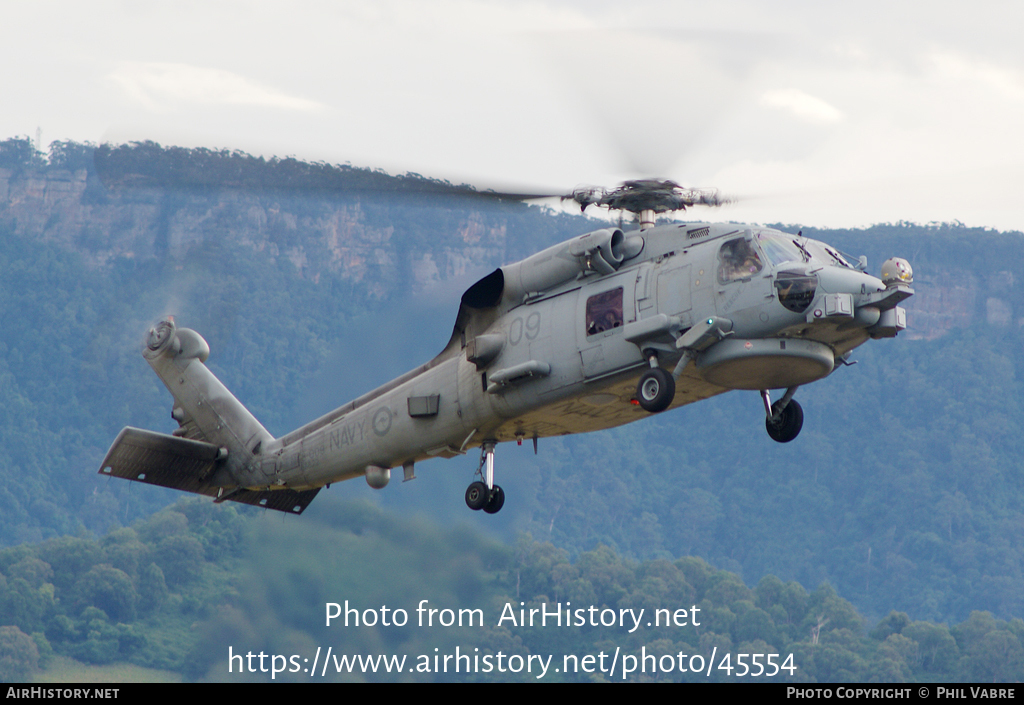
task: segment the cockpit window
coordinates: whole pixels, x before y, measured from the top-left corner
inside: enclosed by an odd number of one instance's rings
[[[845,258],[841,253],[826,246],[822,249],[824,249],[835,262],[837,265],[849,268],[854,268]]]
[[[813,301],[818,281],[814,274],[805,274],[801,272],[779,272],[774,282],[780,302],[786,309],[798,313],[803,313],[810,306]]]
[[[853,269],[854,267],[835,249],[820,242],[813,240],[807,240],[806,245],[811,249],[813,256],[830,265]]]
[[[719,252],[719,259],[720,263],[718,275],[720,284],[749,278],[762,270],[763,264],[758,253],[751,243],[746,238],[737,238],[723,243]]]
[[[590,297],[587,301],[586,310],[586,327],[587,335],[593,335],[623,326],[623,288],[619,287]]]
[[[799,262],[806,259],[795,245],[792,238],[773,233],[759,232],[755,237],[761,249],[771,264],[777,266],[789,262]]]

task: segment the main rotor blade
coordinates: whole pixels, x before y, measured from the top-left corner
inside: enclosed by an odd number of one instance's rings
[[[96,148],[94,158],[96,172],[104,186],[113,190],[140,188],[200,189],[221,188],[261,191],[289,191],[328,194],[441,195],[516,201],[563,197],[568,195],[545,190],[503,191],[477,188],[467,184],[456,184],[411,173],[393,176],[382,171],[345,165],[305,162],[290,157],[285,159],[256,157],[237,151],[162,146],[153,142],[136,142],[122,145],[102,145]]]
[[[584,211],[590,204],[639,214],[643,211],[667,212],[684,210],[695,205],[718,206],[726,202],[714,189],[683,188],[674,181],[650,179],[628,181],[612,189],[600,187],[579,187],[571,193],[561,193],[543,189],[515,191],[483,190],[464,184],[459,185],[414,174],[391,176],[382,171],[356,168],[352,166],[302,162],[293,158],[265,160],[240,152],[174,147],[164,148],[152,141],[125,145],[102,145],[94,150],[94,163],[101,182],[110,190],[135,189],[205,190],[236,189],[258,192],[288,192],[331,196],[362,195],[393,197],[437,196],[519,202],[555,198],[575,201]]]
[[[557,75],[569,77],[564,86],[583,103],[585,114],[603,132],[608,143],[617,154],[618,170],[648,177],[662,177],[697,150],[704,141],[749,91],[750,79],[761,62],[772,37],[762,33],[637,29],[538,33],[531,35],[541,55],[556,67]],[[643,71],[635,71],[638,56],[643,60]]]

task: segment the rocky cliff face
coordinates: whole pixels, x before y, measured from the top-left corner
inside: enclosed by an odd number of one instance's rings
[[[965,327],[974,316],[978,297],[978,282],[974,276],[964,276],[963,272],[948,271],[930,271],[923,274],[915,273],[915,296],[904,304],[908,309],[908,329],[905,335],[910,338],[931,340],[941,337],[953,329]]]
[[[274,258],[284,258],[294,264],[300,276],[316,281],[328,271],[365,286],[370,298],[381,298],[397,288],[410,288],[414,293],[447,278],[501,263],[506,257],[507,225],[501,216],[477,211],[447,211],[441,214],[421,208],[406,208],[402,225],[416,227],[416,218],[424,218],[423,228],[439,234],[409,247],[406,237],[396,237],[396,225],[379,216],[380,207],[353,199],[258,194],[227,190],[211,195],[150,189],[108,191],[84,170],[75,173],[51,169],[44,173],[20,173],[0,168],[0,219],[12,223],[16,232],[78,251],[95,267],[108,266],[120,258],[183,257],[191,248],[212,242],[237,243]]]
[[[191,248],[218,241],[240,244],[273,259],[287,258],[301,276],[316,282],[328,271],[361,286],[369,298],[379,299],[401,289],[417,293],[450,278],[496,266],[522,255],[510,252],[507,220],[498,212],[389,206],[359,200],[224,190],[214,195],[152,189],[107,190],[84,170],[74,172],[51,169],[35,172],[0,169],[0,220],[12,222],[17,232],[79,251],[94,267],[108,266],[120,258],[183,257]],[[914,263],[916,296],[908,301],[909,338],[935,340],[955,329],[968,328],[983,320],[996,327],[1023,326],[1024,318],[1016,303],[1024,262],[1005,261],[999,270],[978,274],[934,256],[931,263]]]
[[[1020,292],[1015,285],[1022,273],[1020,269],[1024,263],[1005,262],[1006,267],[1017,266],[1017,271],[1006,269],[979,276],[965,269],[951,266],[930,266],[915,270],[915,296],[906,302],[909,328],[906,333],[908,338],[935,340],[955,329],[969,329],[982,321],[997,328],[1024,327],[1024,319],[1015,304]]]

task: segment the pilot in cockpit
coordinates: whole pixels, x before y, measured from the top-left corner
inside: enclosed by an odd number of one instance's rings
[[[719,276],[721,283],[749,278],[761,270],[763,265],[757,252],[749,241],[744,238],[737,238],[723,244],[719,253],[721,264],[719,270]]]

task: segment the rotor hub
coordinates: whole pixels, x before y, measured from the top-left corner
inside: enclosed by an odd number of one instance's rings
[[[175,331],[175,327],[173,321],[169,318],[161,321],[149,330],[147,342],[148,349],[154,352],[162,348]]]
[[[719,206],[729,202],[721,197],[716,189],[685,188],[670,180],[643,179],[626,181],[620,186],[611,190],[589,186],[577,188],[570,196],[562,198],[573,200],[580,204],[582,211],[592,204],[612,209],[630,212],[640,216],[646,213],[654,214],[684,210],[695,205]]]

